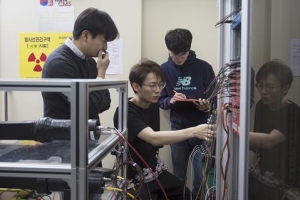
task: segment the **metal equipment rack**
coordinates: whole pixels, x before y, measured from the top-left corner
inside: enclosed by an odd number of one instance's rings
[[[250,63],[250,22],[251,0],[222,0],[220,3],[220,11],[219,9],[220,18],[224,18],[231,13],[240,9],[239,17],[240,28],[233,28],[233,25],[224,25],[219,28],[219,66],[223,66],[231,60],[238,57],[240,58],[241,71],[240,72],[240,96],[239,103],[240,101],[239,110],[239,135],[235,134],[230,129],[229,142],[230,150],[231,154],[228,167],[227,180],[223,180],[220,170],[221,165],[225,168],[225,162],[221,163],[220,159],[222,148],[225,143],[224,133],[221,126],[218,129],[218,136],[216,148],[216,168],[217,166],[216,175],[216,187],[217,193],[216,199],[222,199],[222,194],[227,193],[228,199],[235,200],[241,200],[239,199],[248,200],[248,163],[249,139],[248,139],[250,112],[250,78],[249,74],[251,74]],[[224,191],[224,185],[227,181],[228,188]],[[220,109],[220,100],[218,106]],[[236,19],[233,19],[234,24]],[[228,124],[232,122],[229,120]]]
[[[27,163],[5,162],[0,162],[0,177],[16,177],[39,178],[58,178],[68,181],[71,192],[71,199],[77,200],[82,199],[88,199],[89,184],[88,183],[88,175],[91,170],[96,167],[107,154],[116,146],[120,144],[120,140],[119,136],[112,134],[92,150],[88,151],[88,101],[90,92],[99,90],[115,88],[119,91],[119,125],[121,133],[126,137],[127,133],[127,110],[128,92],[127,81],[121,80],[100,80],[74,79],[0,79],[0,91],[32,91],[55,92],[70,92],[71,112],[71,128],[70,151],[70,163],[64,163],[56,165],[44,163]]]

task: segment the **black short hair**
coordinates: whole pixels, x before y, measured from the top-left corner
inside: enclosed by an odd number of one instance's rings
[[[189,51],[191,48],[192,39],[192,35],[190,31],[186,29],[179,28],[172,30],[168,31],[166,35],[165,36],[165,43],[168,49],[169,50],[175,54],[179,54],[180,53]]]
[[[273,74],[278,80],[279,81],[281,86],[283,86],[287,84],[291,85],[293,81],[293,73],[290,67],[288,66],[282,61],[278,59],[275,59],[265,63],[258,71],[256,77],[256,82],[261,82],[262,79],[266,78],[269,74]]]
[[[151,60],[144,58],[145,59],[141,59],[141,61],[133,66],[130,70],[129,77],[130,85],[133,85],[131,84],[136,83],[140,85],[141,86],[147,77],[148,74],[153,73],[159,78],[163,81],[165,80],[165,76],[163,71],[160,66],[155,62]]]
[[[84,30],[86,30],[90,32],[93,38],[100,34],[103,34],[106,41],[112,41],[119,37],[119,33],[117,28],[114,22],[108,13],[99,10],[95,8],[87,8],[81,13],[80,13],[75,22],[73,32],[73,37],[76,41],[80,36]]]

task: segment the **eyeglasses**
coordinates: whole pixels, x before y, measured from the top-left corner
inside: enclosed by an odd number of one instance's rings
[[[278,84],[277,86],[271,85],[265,85],[260,83],[256,83],[256,85],[255,85],[257,89],[261,91],[265,88],[265,90],[269,92],[274,90],[276,88],[280,87]]]
[[[164,87],[165,89],[166,83],[167,82],[161,82],[157,84],[152,83],[154,84],[141,84],[143,85],[151,88],[152,92],[153,91],[157,90],[158,87],[161,91]]]
[[[176,58],[186,59],[189,55],[189,51],[176,54],[174,54],[171,50],[170,52],[170,56]]]

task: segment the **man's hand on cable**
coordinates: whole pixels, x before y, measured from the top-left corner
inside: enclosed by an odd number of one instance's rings
[[[212,141],[215,137],[216,139],[216,124],[201,124],[193,128],[196,128],[197,130],[195,135],[193,136],[198,138],[200,139],[203,139],[207,141]]]
[[[108,67],[110,62],[109,57],[109,53],[105,50],[101,51],[99,51],[98,55],[97,64],[98,74],[97,76],[104,79],[105,77],[106,71]]]

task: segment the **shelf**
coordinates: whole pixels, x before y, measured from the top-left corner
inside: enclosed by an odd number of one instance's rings
[[[88,101],[90,92],[99,90],[115,88],[119,93],[119,116],[121,116],[119,123],[120,130],[124,137],[126,137],[127,131],[127,115],[123,114],[127,112],[127,104],[128,98],[127,85],[127,81],[123,80],[71,79],[0,79],[0,91],[27,91],[50,92],[70,92],[71,112],[71,140],[54,141],[40,145],[32,146],[24,146],[0,145],[0,149],[6,147],[6,153],[0,152],[0,177],[12,177],[62,179],[67,180],[71,189],[71,199],[88,199],[88,174],[108,153],[121,142],[119,138],[116,134],[102,135],[98,141],[89,141],[88,135],[88,120],[83,116],[88,116]],[[58,162],[50,162],[49,158],[56,158]]]

